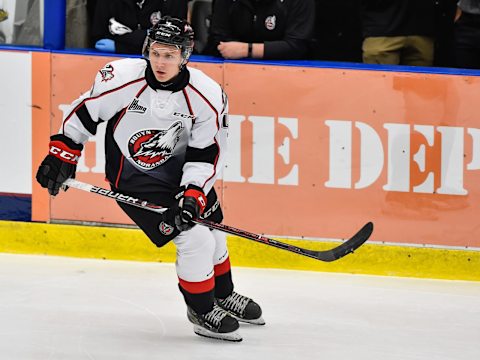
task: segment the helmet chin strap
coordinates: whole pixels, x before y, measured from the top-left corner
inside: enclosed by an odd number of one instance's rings
[[[181,70],[185,67],[186,67],[186,66],[188,62],[188,60],[182,57],[183,60],[182,61],[179,66],[180,71]]]

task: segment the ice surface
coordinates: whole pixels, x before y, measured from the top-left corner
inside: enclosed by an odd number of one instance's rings
[[[398,359],[444,360],[480,359],[480,282],[426,280],[294,271],[236,268],[233,273],[237,291],[253,298],[262,305],[267,326],[242,325],[240,330],[244,339],[242,343],[228,343],[196,336],[186,318],[186,309],[178,289],[174,266],[170,264],[91,260],[70,258],[0,254],[0,359],[15,360],[96,359],[100,360],[145,359],[317,359],[381,360]]]

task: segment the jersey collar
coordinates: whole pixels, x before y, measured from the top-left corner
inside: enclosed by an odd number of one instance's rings
[[[147,60],[147,67],[145,73],[145,77],[148,85],[152,88],[156,90],[164,90],[168,91],[177,92],[183,89],[188,85],[190,78],[190,74],[187,68],[183,67],[177,76],[167,82],[160,82],[156,79],[152,69],[149,62]]]

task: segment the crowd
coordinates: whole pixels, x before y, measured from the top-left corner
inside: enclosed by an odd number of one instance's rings
[[[162,16],[167,15],[190,20],[195,32],[195,53],[231,59],[250,58],[283,60],[298,59],[357,62],[380,64],[458,67],[480,69],[480,0],[246,0],[67,0],[66,47],[91,47],[103,52],[130,54],[140,54],[147,30]]]
[[[249,58],[283,60],[301,59],[356,62],[380,64],[423,66],[443,66],[467,68],[480,68],[480,0],[257,0],[120,0],[95,0],[96,5],[92,15],[91,46],[101,51],[124,53],[139,53],[146,29],[158,19],[158,14],[194,19],[192,23],[197,34],[196,53],[231,59]],[[199,39],[207,31],[207,43],[201,43]],[[203,11],[199,20],[196,11]]]

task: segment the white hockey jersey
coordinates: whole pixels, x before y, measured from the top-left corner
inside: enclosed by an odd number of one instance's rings
[[[206,194],[211,190],[225,159],[228,121],[228,99],[219,85],[200,70],[188,68],[190,76],[188,84],[182,89],[175,92],[152,88],[148,83],[146,77],[147,62],[143,59],[122,59],[107,64],[97,75],[92,89],[73,102],[59,131],[78,143],[85,143],[89,137],[95,135],[99,124],[108,121],[105,141],[106,161],[106,176],[114,188],[128,192],[169,192],[183,185],[193,184],[202,188]]]

